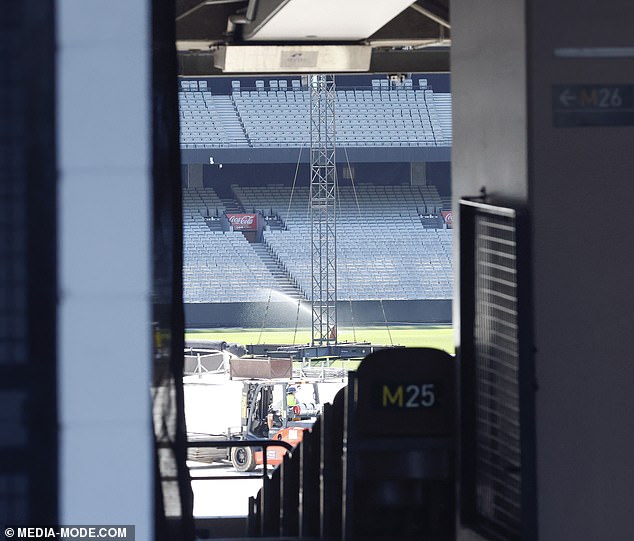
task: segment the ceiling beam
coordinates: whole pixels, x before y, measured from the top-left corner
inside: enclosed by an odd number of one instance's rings
[[[203,0],[191,8],[182,13],[177,15],[175,19],[177,23],[178,22],[202,8],[208,6],[212,6],[222,4],[241,3],[245,0]]]
[[[448,29],[452,28],[451,27],[449,21],[439,16],[427,9],[416,3],[414,3],[409,7],[414,10],[440,25]]]
[[[384,49],[373,50],[370,62],[370,70],[366,73],[447,73],[450,69],[450,57],[448,48],[424,48],[415,50],[396,50]],[[214,56],[212,52],[183,52],[178,52],[178,75],[183,76],[200,77],[238,75],[237,73],[229,72],[224,72],[214,66]],[[276,72],[281,75],[292,75],[296,74],[291,68]],[[242,72],[238,74],[244,76],[248,75],[259,76],[263,74],[257,72],[251,73]]]

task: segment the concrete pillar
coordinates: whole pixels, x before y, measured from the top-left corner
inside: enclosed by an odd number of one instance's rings
[[[423,186],[427,184],[427,166],[426,162],[410,162],[410,182],[412,186]]]
[[[532,273],[537,382],[536,404],[538,537],[541,541],[567,539],[582,541],[631,539],[632,528],[631,503],[634,499],[634,435],[629,422],[634,406],[634,343],[629,339],[632,323],[634,260],[628,253],[634,242],[634,221],[631,209],[634,198],[632,142],[634,138],[634,101],[632,33],[634,3],[615,0],[599,3],[589,0],[550,2],[546,0],[485,0],[475,5],[468,0],[452,1],[453,177],[453,196],[475,195],[483,185],[489,194],[523,203],[529,210],[532,226]],[[462,527],[458,539],[480,539],[474,532]],[[459,302],[455,302],[454,319],[459,337]]]
[[[187,181],[186,186],[189,188],[203,188],[203,164],[187,164]]]
[[[150,78],[151,45],[149,27],[151,19],[150,5],[146,0],[130,3],[95,0],[57,0],[57,146],[59,170],[58,217],[59,307],[59,443],[60,447],[59,516],[60,524],[134,524],[137,539],[154,539],[153,445],[150,400],[151,366],[151,271],[152,253],[151,208],[152,198]]]

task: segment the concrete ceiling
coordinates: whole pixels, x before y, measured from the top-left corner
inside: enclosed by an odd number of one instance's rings
[[[392,0],[364,0],[372,15],[365,15],[358,0],[326,1],[319,3],[319,12],[314,9],[315,1],[307,5],[305,0],[176,0],[176,30],[180,74],[187,76],[219,75],[223,73],[262,73],[257,62],[242,66],[218,60],[230,57],[232,52],[241,51],[240,58],[279,55],[280,45],[287,52],[297,51],[296,57],[314,58],[322,48],[337,46],[341,51],[365,49],[370,60],[366,64],[344,63],[323,70],[340,72],[353,71],[395,73],[418,72],[441,72],[449,70],[450,20],[448,0],[418,0],[407,7],[407,0],[399,3]],[[292,73],[293,69],[283,62],[279,64],[276,60],[266,59],[267,72]],[[298,15],[307,11],[306,5],[311,7],[306,19],[299,20]],[[369,29],[373,29],[371,35],[365,35]]]

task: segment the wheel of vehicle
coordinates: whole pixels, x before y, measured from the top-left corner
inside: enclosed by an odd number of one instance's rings
[[[235,470],[239,472],[249,472],[254,470],[256,466],[255,455],[254,457],[253,448],[247,447],[236,447],[232,448],[230,458]]]

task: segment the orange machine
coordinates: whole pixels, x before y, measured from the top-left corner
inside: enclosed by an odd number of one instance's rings
[[[295,447],[302,439],[304,430],[308,430],[322,409],[319,404],[318,388],[316,384],[309,383],[312,389],[312,402],[300,402],[295,399],[294,392],[298,384],[287,382],[258,381],[260,382],[245,382],[242,399],[242,429],[241,438],[246,440],[273,439],[284,441]],[[241,472],[251,471],[258,465],[263,464],[263,451],[248,447],[233,447],[229,456],[235,469]],[[287,451],[282,447],[269,447],[267,451],[267,464],[278,465]]]

